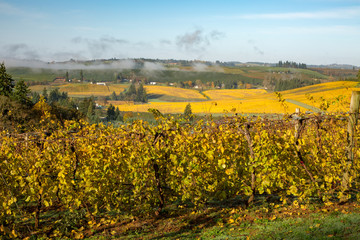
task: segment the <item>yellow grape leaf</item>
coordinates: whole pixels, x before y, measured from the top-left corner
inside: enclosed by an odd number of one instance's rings
[[[234,169],[233,168],[229,168],[225,170],[225,173],[228,175],[230,175],[234,173]]]

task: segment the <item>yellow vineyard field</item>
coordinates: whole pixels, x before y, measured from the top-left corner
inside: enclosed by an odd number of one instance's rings
[[[102,85],[90,84],[80,84],[78,85],[71,84],[63,86],[60,87],[60,91],[68,92],[69,96],[86,96],[84,95],[92,96],[90,95],[99,96],[108,96],[113,92],[117,93],[118,94],[123,91],[126,87],[125,85],[116,84],[107,86]]]
[[[184,99],[188,99],[188,102],[151,102],[147,104],[135,104],[132,102],[108,102],[118,107],[122,111],[147,112],[149,108],[155,108],[164,113],[182,113],[189,102],[194,113],[222,113],[226,112],[249,113],[285,113],[284,105],[280,104],[274,93],[268,93],[262,89],[250,89],[212,90],[204,91],[202,94],[196,90],[186,89],[164,86],[145,86],[148,94],[162,96],[166,96]],[[349,81],[335,81],[281,92],[283,99],[292,100],[319,108],[325,102],[329,103],[328,111],[347,111],[349,104],[352,90],[360,90],[355,88],[358,83]],[[65,84],[67,85],[51,86],[38,85],[29,87],[33,91],[41,92],[45,86],[49,91],[57,86],[60,91],[68,92],[68,96],[109,96],[114,90],[117,95],[125,89],[128,85],[115,84],[107,86],[90,84]],[[286,102],[288,112],[294,112],[296,107],[304,107],[292,103]],[[209,99],[204,96],[205,94]]]
[[[226,89],[222,90],[210,90],[202,92],[212,100],[226,100],[231,99],[235,100],[248,98],[251,97],[258,97],[263,94],[267,93],[267,91],[263,89]]]
[[[285,111],[283,106],[279,102],[274,99],[250,99],[248,100],[228,100],[212,101],[194,102],[190,102],[193,113],[203,113],[208,114],[232,112],[241,113],[284,113]],[[158,110],[163,113],[183,113],[186,106],[189,102],[152,102],[145,104],[125,104],[115,105],[122,111],[147,112],[149,108],[154,108]],[[294,105],[296,104],[287,103],[289,109],[285,112],[293,112],[300,106]],[[305,110],[304,108],[301,109]]]
[[[282,92],[284,98],[298,101],[315,107],[319,107],[320,103],[324,100],[330,103],[329,109],[327,111],[333,112],[340,111],[348,111],[351,95],[352,91],[357,90],[355,87],[358,83],[357,82],[343,81],[338,81],[336,82],[332,82],[320,84]]]
[[[297,107],[304,111],[308,110],[302,106],[287,102],[284,105],[280,103],[274,93],[268,93],[264,90],[257,89],[235,90],[213,90],[205,91],[204,94],[210,98],[210,100],[201,102],[154,102],[139,105],[135,104],[122,104],[117,105],[121,111],[145,112],[150,108],[155,108],[164,113],[182,113],[188,103],[191,103],[193,113],[222,113],[226,112],[247,113],[293,113]],[[321,101],[321,97],[330,103],[328,111],[347,111],[349,104],[351,94],[358,82],[339,81],[315,85],[297,89],[280,92],[284,99],[289,99],[294,100],[316,107],[320,107]],[[174,91],[174,87],[168,89]]]
[[[145,88],[148,94],[160,95],[164,95],[178,97],[182,98],[193,99],[206,100],[206,97],[199,93],[198,91],[189,89],[177,88],[165,86],[145,86]]]
[[[118,94],[123,91],[128,86],[120,84],[115,84],[107,86],[102,85],[90,84],[64,84],[66,85],[50,86],[38,85],[32,86],[30,87],[31,91],[40,92],[45,88],[49,91],[55,88],[59,88],[60,93],[61,92],[67,92],[69,96],[109,96],[114,90],[116,94]]]

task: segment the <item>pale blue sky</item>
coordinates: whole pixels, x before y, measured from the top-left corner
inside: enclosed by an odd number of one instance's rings
[[[193,59],[248,62],[246,61],[276,62],[283,59],[310,64],[327,64],[336,63],[360,65],[360,0],[300,0],[274,1],[258,0],[246,1],[224,0],[184,0],[180,1],[140,0],[117,1],[71,0],[54,1],[46,0],[0,0],[0,60],[9,58],[36,59],[47,61],[60,61],[74,59],[125,58]]]

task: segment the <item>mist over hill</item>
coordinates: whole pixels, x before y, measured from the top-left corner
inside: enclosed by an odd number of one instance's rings
[[[218,61],[186,60],[172,59],[160,59],[138,58],[116,59],[117,58],[105,59],[80,60],[71,59],[67,61],[57,62],[54,61],[50,62],[46,62],[38,60],[27,60],[11,58],[6,59],[1,59],[1,61],[5,63],[7,67],[27,67],[32,68],[55,69],[136,69],[143,68],[146,70],[164,70],[165,66],[172,67],[176,66],[189,67],[203,65],[203,66],[193,70],[205,70],[204,66],[239,67],[263,66],[274,67],[279,63],[255,62],[225,61],[226,62]],[[359,69],[360,66],[357,66],[349,64],[341,64],[333,63],[335,64],[319,65],[308,64],[308,68],[320,68],[343,69]]]

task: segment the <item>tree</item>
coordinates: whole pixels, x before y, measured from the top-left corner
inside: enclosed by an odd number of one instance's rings
[[[80,80],[83,81],[84,79],[83,70],[80,70]]]
[[[49,96],[48,95],[47,90],[48,89],[44,88],[42,93],[42,97],[43,96],[45,100],[47,100]]]
[[[123,117],[118,107],[116,107],[115,114],[116,120],[119,121],[123,121]]]
[[[12,91],[14,87],[14,82],[11,75],[7,73],[6,72],[6,68],[4,62],[0,64],[0,95],[6,96],[8,97],[12,95]]]
[[[63,104],[68,101],[68,96],[66,92],[60,92],[58,88],[54,88],[56,89],[51,90],[49,94],[48,99],[49,104],[52,104],[56,102],[61,102]]]
[[[118,98],[114,90],[110,96],[110,100],[118,100]]]
[[[185,110],[184,111],[184,117],[189,120],[191,120],[189,121],[193,120],[193,116],[192,112],[191,105],[189,102],[186,106]]]
[[[32,92],[31,95],[31,100],[33,104],[37,104],[35,103],[39,102],[40,98],[40,94],[37,92]]]
[[[134,83],[132,83],[128,89],[126,93],[128,95],[126,96],[136,95],[136,88]]]
[[[139,84],[139,86],[137,89],[134,83],[132,83],[128,89],[124,92],[121,92],[117,98],[119,100],[131,101],[140,102],[144,102],[144,103],[148,101],[147,96],[146,90],[143,86],[143,84]]]
[[[144,89],[143,84],[140,84],[137,90],[136,91],[136,96],[135,101],[140,102],[145,102],[143,103],[147,102],[147,96],[145,88]]]
[[[106,116],[107,121],[111,121],[116,120],[117,115],[116,117],[116,115],[115,108],[111,103],[107,110],[107,118]]]
[[[17,82],[14,89],[13,96],[14,99],[22,104],[27,106],[31,106],[32,104],[32,102],[28,95],[31,92],[28,87],[25,83],[24,80],[21,80]]]

